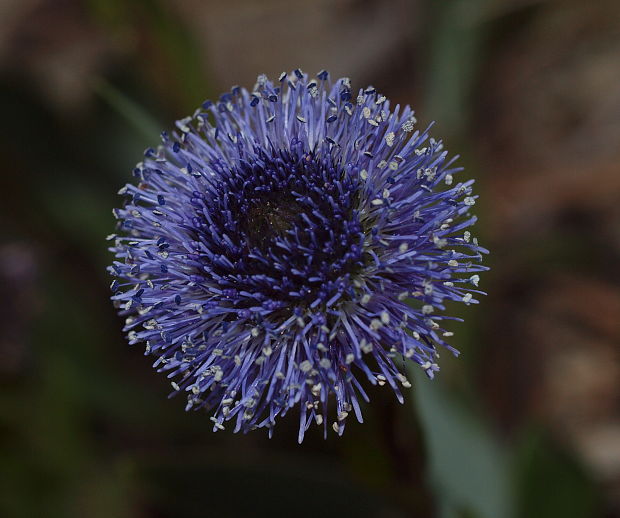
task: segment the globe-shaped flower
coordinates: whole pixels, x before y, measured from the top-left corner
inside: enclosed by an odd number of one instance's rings
[[[162,146],[145,151],[145,159],[133,171],[138,182],[120,190],[127,199],[123,208],[115,210],[119,234],[114,236],[113,299],[126,321],[129,343],[146,343],[146,353],[156,357],[155,366],[169,375],[175,393],[187,394],[187,408],[210,408],[215,431],[232,420],[235,431],[266,427],[271,435],[277,417],[296,407],[300,412],[299,442],[312,422],[341,434],[351,411],[361,423],[360,399],[368,400],[363,379],[379,385],[389,384],[402,402],[400,387],[411,386],[402,372],[403,358],[412,359],[432,378],[441,346],[456,353],[443,339],[451,334],[442,328],[445,300],[475,303],[483,250],[465,229],[474,223],[472,181],[459,182],[441,143],[414,129],[416,120],[409,106],[391,108],[388,100],[371,87],[354,93],[347,77],[332,82],[324,70],[312,79],[298,69],[274,82],[261,75],[252,91],[237,87],[178,123],[174,135],[162,134]]]

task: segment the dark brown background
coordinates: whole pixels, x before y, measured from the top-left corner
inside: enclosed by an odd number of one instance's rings
[[[615,0],[313,0],[212,1],[194,0],[0,0],[0,515],[10,517],[198,517],[319,516],[516,518],[520,517],[575,518],[620,516],[620,3]],[[481,286],[490,293],[480,306],[456,310],[467,322],[455,328],[454,342],[464,352],[458,361],[444,355],[440,378],[430,385],[418,376],[402,407],[384,390],[373,390],[365,425],[351,425],[341,440],[311,431],[302,447],[296,444],[295,416],[281,422],[271,442],[260,431],[246,436],[211,432],[207,415],[183,412],[181,401],[165,399],[169,387],[137,349],[127,347],[108,297],[106,234],[114,230],[110,209],[120,202],[116,193],[144,148],[157,142],[157,132],[235,83],[250,87],[258,73],[275,74],[298,67],[313,74],[325,67],[335,76],[349,75],[357,88],[371,83],[396,102],[413,104],[422,125],[436,119],[435,131],[478,181],[481,241],[493,252]]]

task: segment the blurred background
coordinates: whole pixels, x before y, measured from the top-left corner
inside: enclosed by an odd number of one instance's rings
[[[620,117],[620,3],[616,0],[226,0],[0,0],[0,499],[1,517],[167,518],[172,517],[318,517],[567,518],[620,516]],[[298,67],[312,74],[326,67],[334,77],[351,76],[355,88],[372,84],[394,101],[413,105],[421,125],[437,120],[434,132],[477,180],[480,241],[492,251],[481,285],[489,294],[481,305],[456,310],[467,320],[456,328],[454,342],[464,354],[457,360],[444,355],[441,375],[431,384],[418,375],[402,406],[386,390],[372,389],[364,426],[352,422],[341,439],[311,429],[301,447],[296,442],[297,418],[283,419],[271,441],[261,432],[237,436],[228,431],[213,434],[206,414],[184,412],[182,400],[165,398],[171,387],[139,350],[128,348],[109,298],[105,236],[115,229],[110,209],[121,202],[117,194],[145,147],[158,143],[158,132],[236,83],[251,88],[258,73],[275,74]]]

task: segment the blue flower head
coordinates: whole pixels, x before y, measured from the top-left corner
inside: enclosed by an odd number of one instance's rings
[[[362,422],[360,400],[368,401],[363,382],[390,386],[402,403],[401,387],[411,386],[399,368],[409,358],[433,378],[441,347],[457,353],[446,341],[444,306],[446,300],[476,303],[481,254],[485,252],[467,230],[477,219],[469,213],[475,203],[471,181],[460,181],[443,145],[415,127],[416,120],[410,107],[393,106],[371,86],[354,93],[347,77],[332,82],[324,70],[313,78],[297,70],[273,82],[261,75],[251,91],[236,86],[214,103],[207,101],[193,115],[177,122],[173,135],[162,134],[162,145],[146,151],[144,160],[133,170],[137,182],[121,188],[125,207],[115,210],[119,234],[113,236],[113,301],[125,318],[129,344],[144,343],[158,370],[167,373],[175,392],[187,396],[187,409],[211,409],[214,431],[230,423],[236,432],[266,427],[271,435],[277,418],[296,406],[300,414],[299,442],[312,422],[342,434],[349,413]]]

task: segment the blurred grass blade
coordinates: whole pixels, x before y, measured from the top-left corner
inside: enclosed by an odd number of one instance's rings
[[[94,89],[98,95],[110,105],[115,111],[129,122],[135,129],[139,133],[153,143],[158,142],[160,131],[163,126],[156,121],[149,113],[103,78],[99,78],[94,84]]]

